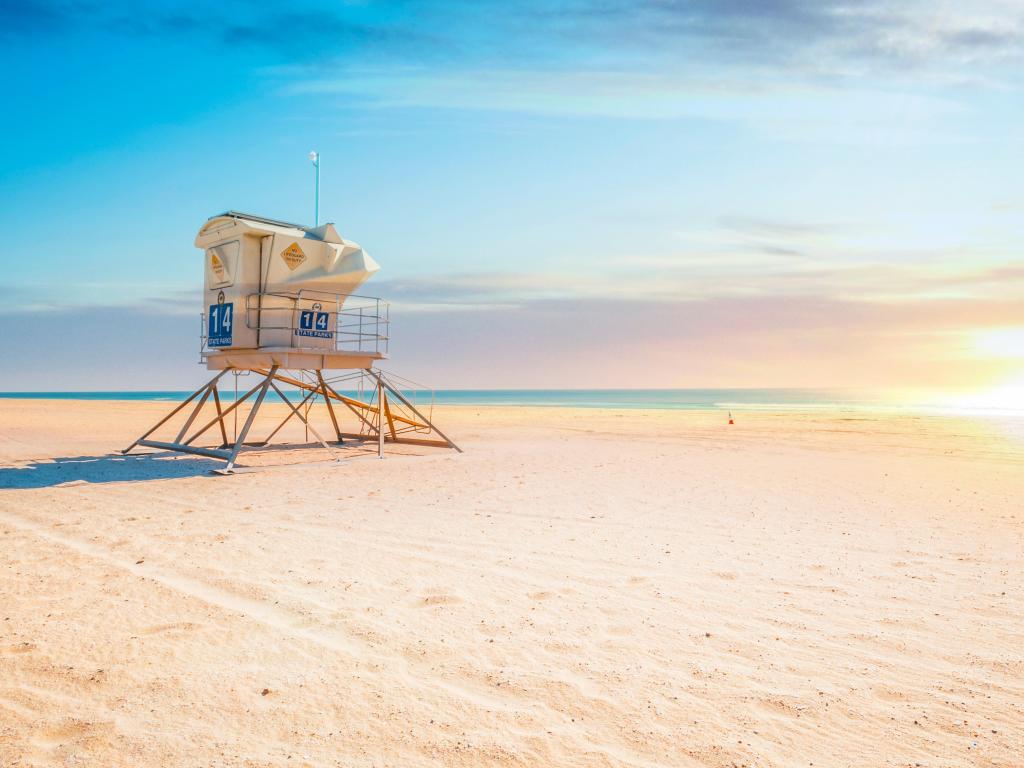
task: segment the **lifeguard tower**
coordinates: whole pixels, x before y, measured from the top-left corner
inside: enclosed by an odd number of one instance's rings
[[[427,407],[402,391],[412,383],[373,368],[388,355],[389,307],[386,301],[357,294],[359,289],[380,267],[359,245],[340,236],[333,224],[311,227],[230,211],[210,218],[200,229],[194,244],[204,252],[204,286],[200,360],[217,374],[123,452],[127,453],[140,446],[222,459],[230,472],[243,448],[266,446],[294,416],[298,418],[325,449],[353,441],[375,440],[380,457],[387,442],[459,448],[431,422]],[[286,416],[261,440],[250,439],[250,433],[270,390],[289,407]],[[313,426],[309,411],[318,401],[324,404],[335,439],[329,442]],[[219,382],[229,371],[235,375],[235,398],[225,404]],[[153,439],[153,435],[184,418],[174,439]],[[255,384],[238,395],[239,376],[256,374]],[[252,402],[239,429],[237,409]],[[343,429],[345,415],[356,418],[354,430]],[[205,435],[214,435],[215,445],[202,444]]]

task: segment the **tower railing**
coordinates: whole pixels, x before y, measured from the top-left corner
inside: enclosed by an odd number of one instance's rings
[[[308,290],[294,292],[260,292],[247,294],[242,320],[246,329],[255,331],[255,347],[308,349],[387,355],[389,342],[390,304],[381,298],[350,294],[339,294]],[[200,353],[201,360],[225,348],[208,346],[206,312],[201,314]]]

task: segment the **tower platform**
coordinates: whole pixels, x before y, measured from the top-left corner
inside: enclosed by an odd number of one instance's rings
[[[375,363],[387,358],[383,353],[348,351],[328,351],[290,347],[263,347],[256,349],[236,349],[204,355],[207,370],[216,371],[234,369],[243,370],[269,369],[276,366],[281,369],[300,370],[320,370],[371,369]]]

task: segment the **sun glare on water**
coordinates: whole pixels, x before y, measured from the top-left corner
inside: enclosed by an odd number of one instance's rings
[[[958,396],[950,400],[950,405],[963,408],[997,412],[1011,412],[1024,414],[1024,377],[1004,385],[997,386],[976,393]]]
[[[1024,416],[1024,327],[1006,327],[991,329],[977,333],[972,340],[972,351],[977,360],[1016,364],[1018,372],[1000,382],[974,392],[960,393],[942,398],[942,405],[953,411],[1000,413]]]
[[[988,330],[978,334],[975,344],[976,349],[981,354],[1006,360],[1020,361],[1022,366],[1021,372],[1012,379],[980,393],[976,400],[976,407],[998,410],[1005,410],[1024,413],[1024,327],[1009,327]]]
[[[969,412],[1012,415],[1024,417],[1024,374],[1005,383],[971,393],[962,393],[942,398],[942,405],[952,411],[957,412]]]

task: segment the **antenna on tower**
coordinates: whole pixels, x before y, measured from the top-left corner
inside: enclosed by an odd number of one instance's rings
[[[319,205],[320,183],[320,156],[317,150],[313,150],[309,152],[308,156],[315,168],[315,227],[319,227]]]

